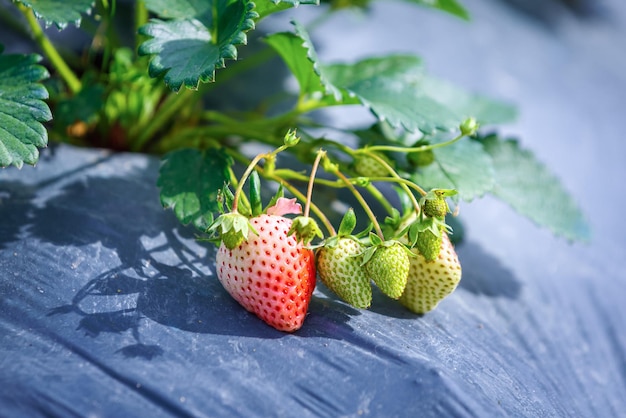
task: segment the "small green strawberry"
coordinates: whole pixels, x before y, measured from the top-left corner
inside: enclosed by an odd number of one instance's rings
[[[410,252],[405,245],[397,241],[383,241],[374,235],[371,235],[373,246],[368,248],[363,255],[363,262],[367,273],[384,294],[394,299],[398,299],[402,294],[407,282],[410,265]]]
[[[456,190],[450,189],[431,189],[421,200],[421,205],[423,210],[423,214],[428,217],[433,217],[443,219],[450,210],[445,198],[457,194]]]
[[[431,164],[435,161],[435,157],[434,153],[432,149],[427,149],[417,152],[412,152],[407,154],[407,160],[410,165],[417,168],[425,167]],[[421,139],[414,144],[413,143],[413,148],[421,147],[425,147],[431,144],[427,140]]]
[[[356,236],[351,235],[356,225],[356,219],[353,209],[350,209],[343,218],[337,235],[326,240],[316,253],[316,263],[319,276],[323,283],[343,300],[355,307],[364,309],[370,306],[372,298],[371,284],[363,266],[363,255],[365,247]]]
[[[370,281],[362,265],[363,254],[365,247],[359,241],[349,237],[340,237],[331,245],[326,245],[318,249],[316,255],[316,262],[318,274],[323,283],[343,300],[356,308],[366,309],[371,305],[372,293]]]
[[[410,258],[410,267],[407,284],[403,293],[399,300],[401,304],[413,312],[419,314],[423,314],[434,309],[440,301],[453,292],[461,279],[462,271],[457,255],[448,237],[447,233],[443,232],[441,245],[438,256],[435,261],[428,261],[418,252],[417,247],[411,250],[416,256]]]
[[[438,230],[436,226],[434,231],[431,229],[426,229],[418,233],[417,238],[415,245],[421,255],[428,261],[434,261],[438,257],[442,240],[442,233],[441,229]]]
[[[444,198],[439,197],[434,199],[426,199],[422,208],[426,216],[440,218],[444,217],[449,210],[448,206]]]
[[[408,226],[406,236],[410,248],[416,248],[419,252],[428,261],[434,261],[438,256],[442,240],[442,235],[451,229],[447,226],[444,220],[434,217],[420,216]]]
[[[379,161],[375,158],[370,155],[361,153],[356,155],[353,164],[353,168],[356,173],[361,176],[368,177],[384,177],[389,175],[388,169]],[[391,164],[390,160],[382,154],[375,154],[389,164]]]

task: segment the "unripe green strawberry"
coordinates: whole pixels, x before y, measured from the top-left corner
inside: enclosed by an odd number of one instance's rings
[[[413,312],[419,314],[423,314],[430,311],[436,307],[440,301],[453,292],[461,279],[462,273],[461,267],[456,253],[447,234],[443,232],[439,254],[436,260],[428,262],[415,248],[411,249],[417,256],[410,258],[410,269],[407,284],[399,302]]]
[[[428,149],[418,152],[412,152],[407,154],[407,159],[408,163],[414,167],[420,168],[421,167],[425,167],[431,164],[435,161],[435,157],[434,153],[432,149]],[[421,139],[411,146],[414,148],[431,145],[428,141]]]
[[[318,274],[323,283],[343,300],[355,307],[364,309],[370,306],[372,298],[372,291],[370,281],[362,265],[364,246],[357,240],[347,237],[340,237],[330,245],[322,247],[316,252],[316,261]]]
[[[355,158],[353,165],[354,170],[358,175],[366,177],[384,177],[389,175],[389,172],[386,167],[373,157],[369,155],[365,154],[358,154]],[[390,160],[381,154],[376,154],[389,164]]]
[[[445,217],[445,216],[449,209],[445,199],[441,197],[430,199],[426,199],[422,207],[425,215],[431,217],[441,218]]]
[[[407,282],[410,265],[409,257],[406,247],[402,244],[398,242],[394,242],[390,245],[382,245],[377,247],[371,256],[365,262],[365,270],[371,279],[373,280],[383,293],[394,299],[398,299],[402,294]]]
[[[437,234],[431,229],[426,229],[419,232],[415,244],[415,248],[417,248],[420,254],[428,261],[433,261],[437,258],[439,254],[442,241],[443,231]]]

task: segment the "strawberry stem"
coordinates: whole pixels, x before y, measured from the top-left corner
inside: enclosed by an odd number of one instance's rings
[[[444,147],[452,144],[467,136],[467,132],[461,132],[459,135],[447,141],[433,144],[422,145],[417,147],[408,147],[385,145],[378,145],[370,146],[363,152],[372,151],[385,151],[407,153],[423,152],[426,151]]]
[[[267,152],[256,156],[249,164],[241,178],[234,194],[233,202],[231,212],[236,213],[237,212],[238,202],[246,180],[260,160],[268,156]]]
[[[394,209],[393,207],[379,190],[373,184],[369,184],[365,187],[371,195],[384,207],[388,214],[393,214]]]
[[[279,183],[298,199],[303,202],[307,202],[307,198],[298,189],[283,178],[279,177],[275,173],[267,173],[261,166],[256,168],[260,175],[267,179],[275,181]],[[332,224],[319,207],[312,202],[310,202],[310,208],[313,212],[321,221],[331,236],[336,235],[336,232]]]
[[[415,197],[413,193],[407,185],[407,181],[398,175],[396,171],[391,167],[387,161],[375,153],[367,152],[367,155],[373,158],[387,170],[390,174],[394,180],[405,192],[408,196],[411,201],[416,213],[420,213],[420,206]],[[414,183],[410,182],[413,186],[420,194],[425,195],[427,192],[420,187]]]
[[[316,174],[321,158],[326,155],[326,151],[320,149],[317,153],[316,158],[313,164],[309,180],[306,199],[304,213],[302,214],[306,217],[309,217],[310,206],[311,202],[313,188]]]
[[[384,235],[380,226],[373,212],[361,194],[347,177],[336,168],[333,173],[338,176],[346,185],[350,190],[361,205],[365,211],[368,217],[373,224],[377,234],[384,242]]]

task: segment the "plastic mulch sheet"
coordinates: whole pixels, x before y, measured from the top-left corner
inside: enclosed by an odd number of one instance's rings
[[[457,291],[426,316],[416,316],[376,291],[371,310],[354,310],[318,284],[303,329],[287,335],[265,325],[231,299],[215,277],[213,244],[196,241],[193,230],[180,225],[172,213],[161,208],[155,184],[159,161],[152,157],[60,146],[45,151],[37,167],[0,170],[0,417],[71,417],[366,416],[389,417],[542,416],[613,417],[626,415],[626,271],[623,267],[626,230],[622,219],[625,142],[623,136],[626,82],[624,61],[606,44],[596,47],[597,38],[585,35],[589,22],[559,29],[560,35],[529,21],[518,19],[496,2],[488,2],[494,11],[469,0],[467,6],[477,6],[475,29],[455,21],[447,25],[477,45],[485,41],[485,69],[455,67],[460,80],[464,70],[476,72],[477,83],[493,83],[517,98],[523,117],[516,131],[564,180],[590,218],[594,236],[591,245],[570,244],[531,224],[497,201],[488,198],[462,207],[466,238],[457,248],[463,267],[463,279]],[[517,56],[499,49],[512,33],[521,37]],[[512,30],[492,37],[486,23],[495,14],[498,27]]]

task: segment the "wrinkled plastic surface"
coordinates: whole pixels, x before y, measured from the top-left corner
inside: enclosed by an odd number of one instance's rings
[[[413,28],[412,50],[424,55],[434,73],[511,100],[521,105],[522,119],[510,129],[556,171],[589,215],[595,237],[591,245],[571,245],[528,223],[493,198],[462,206],[467,238],[457,249],[464,269],[460,288],[433,312],[419,317],[376,292],[372,309],[358,312],[342,303],[320,285],[315,292],[304,328],[290,336],[273,330],[237,305],[215,280],[214,246],[196,241],[192,230],[179,225],[171,212],[161,209],[155,184],[159,161],[150,157],[60,146],[45,151],[37,168],[0,170],[0,417],[73,416],[388,416],[626,416],[626,271],[623,267],[626,242],[623,218],[626,145],[621,134],[626,103],[624,7],[616,7],[605,20],[582,21],[570,19],[551,27],[524,20],[496,2],[466,1],[476,20],[470,25],[426,12],[394,3],[367,28],[355,20],[345,39],[362,55],[385,49],[367,36],[380,36],[390,16],[396,16],[398,28]],[[341,47],[329,45],[330,35],[318,39],[328,57],[340,57]],[[458,42],[454,47],[433,38],[443,30]],[[418,16],[423,26],[411,26]]]

